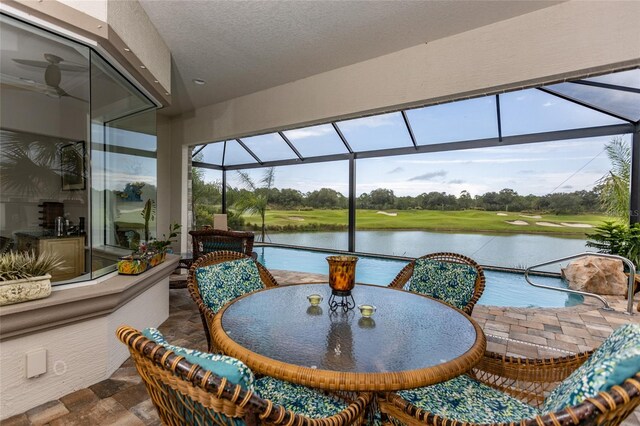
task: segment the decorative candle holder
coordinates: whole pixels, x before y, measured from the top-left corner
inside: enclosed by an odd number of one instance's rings
[[[308,302],[309,300],[310,305],[314,306],[318,306],[323,299],[323,297],[319,294],[311,294],[307,296]]]
[[[329,265],[329,284],[332,290],[332,293],[329,299],[329,306],[331,311],[336,311],[339,307],[344,311],[351,310],[356,306],[351,291],[355,285],[355,270],[358,257],[354,256],[342,256],[330,256],[326,258]]]
[[[359,309],[361,313],[362,317],[368,318],[372,316],[376,311],[376,306],[367,304],[363,304],[358,306]]]

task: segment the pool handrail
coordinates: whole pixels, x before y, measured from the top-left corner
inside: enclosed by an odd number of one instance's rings
[[[629,315],[633,314],[633,289],[635,278],[635,265],[628,259],[621,256],[602,253],[586,252],[565,257],[527,267],[524,272],[525,281],[529,284],[535,287],[581,295],[595,298],[602,302],[605,310],[614,310],[602,296],[592,293],[582,291],[556,287],[533,283],[529,278],[529,274],[533,269],[561,262],[586,256],[591,256],[602,257],[621,260],[624,263],[629,267],[628,293],[627,312]]]

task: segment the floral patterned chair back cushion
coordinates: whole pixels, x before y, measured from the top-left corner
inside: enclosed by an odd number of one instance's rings
[[[208,370],[221,377],[226,377],[229,382],[235,385],[239,385],[243,388],[247,390],[253,391],[255,379],[252,371],[241,361],[228,356],[199,351],[195,349],[191,349],[173,345],[167,341],[160,331],[154,328],[147,328],[141,332],[145,337],[173,352],[178,355],[183,355],[191,364],[196,364],[207,370]]]
[[[429,259],[420,258],[415,261],[413,273],[409,285],[409,291],[427,295],[443,301],[460,309],[464,308],[472,298],[474,293],[476,280],[478,276],[478,272],[473,266],[451,262],[447,262]]]
[[[281,405],[286,409],[311,418],[322,418],[331,416],[347,408],[347,404],[342,400],[313,389],[283,381],[267,376],[256,380],[252,371],[240,360],[228,356],[203,352],[170,344],[156,328],[147,328],[141,332],[144,336],[178,355],[183,355],[191,364],[196,364],[220,377],[225,377],[230,383],[240,385],[243,389],[248,390],[260,397],[270,400],[276,404]],[[198,401],[191,400],[169,387],[164,387],[166,391],[171,393],[176,402],[184,406],[171,408],[181,412],[186,424],[195,424],[216,425],[221,424],[239,426],[246,424],[243,420],[227,418],[213,410],[201,406]],[[205,418],[194,417],[193,411],[208,413]],[[197,410],[192,410],[191,404],[197,404]]]
[[[554,389],[545,400],[543,407],[543,412],[552,412],[560,410],[568,406],[574,406],[595,395],[602,391],[608,391],[615,385],[620,385],[627,379],[640,371],[640,324],[625,324],[614,331],[586,361]]]
[[[215,313],[228,302],[247,293],[264,288],[259,272],[254,260],[249,258],[223,262],[198,268],[196,269],[195,274],[200,294],[205,304]]]

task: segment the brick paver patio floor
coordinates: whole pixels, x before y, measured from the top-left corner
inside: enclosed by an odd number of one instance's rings
[[[617,326],[629,322],[640,322],[640,313],[630,316],[625,313],[626,301],[622,298],[608,298],[616,312],[601,310],[599,302],[586,300],[584,304],[566,308],[510,308],[476,305],[472,316],[478,321],[487,336],[488,350],[515,356],[532,357],[555,357],[591,349],[598,346]],[[157,414],[131,361],[127,360],[110,378],[87,388],[82,389],[1,422],[2,426],[29,425],[160,425]],[[170,316],[159,328],[173,344],[206,350],[206,343],[199,314],[186,289],[170,289]],[[281,271],[272,271],[279,283],[326,282],[327,276]],[[638,409],[622,424],[626,426],[640,426],[640,409]]]

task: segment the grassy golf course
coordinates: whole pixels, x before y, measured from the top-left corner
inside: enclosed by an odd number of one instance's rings
[[[600,215],[564,215],[525,213],[479,211],[475,210],[455,211],[412,210],[392,211],[357,210],[356,222],[358,229],[379,230],[403,230],[416,229],[429,231],[509,233],[528,233],[563,234],[581,237],[606,220],[615,220],[611,217]],[[276,231],[295,232],[317,230],[334,230],[347,225],[348,210],[319,210],[268,210],[266,217],[266,226],[272,232]],[[260,218],[256,215],[245,215],[244,220],[249,224],[260,226]]]

